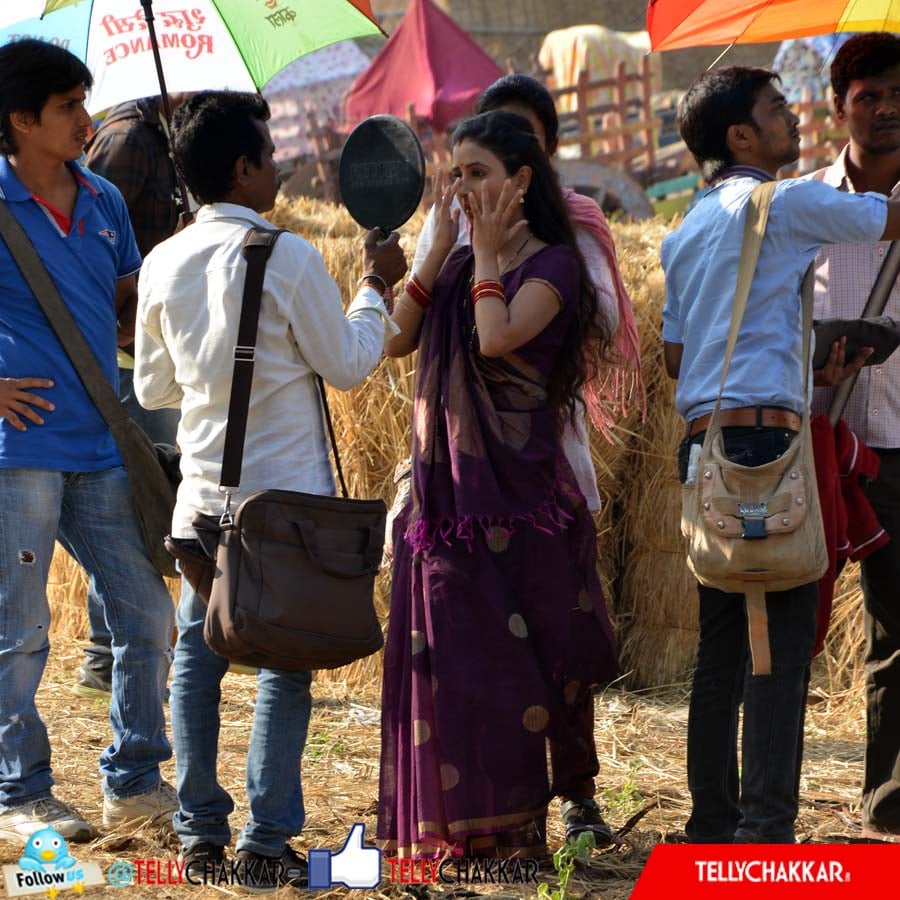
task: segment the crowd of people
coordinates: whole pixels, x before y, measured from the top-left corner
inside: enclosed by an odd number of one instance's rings
[[[392,588],[383,685],[377,840],[395,856],[543,857],[549,802],[557,797],[567,840],[589,831],[598,847],[614,841],[595,798],[594,688],[618,674],[616,643],[598,575],[595,511],[600,499],[588,447],[586,418],[606,432],[612,411],[641,400],[637,333],[608,225],[596,203],[561,187],[553,166],[559,123],[550,93],[532,78],[511,74],[488,88],[453,137],[452,168],[435,176],[434,199],[408,278],[398,237],[365,236],[356,295],[347,310],[321,256],[298,235],[282,234],[266,267],[240,495],[266,487],[333,495],[335,488],[315,377],[342,391],[364,381],[382,357],[417,353],[409,490],[392,526]],[[49,652],[46,583],[56,540],[90,576],[91,646],[78,677],[82,689],[109,691],[112,742],[101,754],[104,829],[142,822],[173,825],[185,864],[214,867],[228,860],[234,802],[217,777],[220,687],[230,662],[204,644],[204,601],[184,578],[173,624],[172,600],[144,545],[121,455],[3,239],[0,254],[0,839],[23,843],[41,827],[84,841],[95,827],[53,793],[50,742],[34,702]],[[175,98],[171,130],[150,99],[117,109],[83,155],[91,121],[83,106],[91,72],[68,51],[35,40],[0,47],[0,201],[26,232],[110,382],[156,417],[145,424],[180,449],[182,478],[172,525],[173,539],[191,540],[195,515],[221,513],[219,480],[244,276],[242,238],[274,206],[279,184],[266,102],[256,95],[213,91]],[[890,242],[900,235],[900,37],[878,33],[850,38],[830,66],[836,117],[849,132],[849,145],[824,173],[777,182],[744,320],[721,397],[725,453],[745,466],[762,466],[784,453],[798,433],[806,402],[799,286],[809,265],[815,267],[817,315],[858,317]],[[697,843],[791,843],[795,840],[806,702],[819,602],[814,583],[766,596],[772,673],[752,674],[744,597],[699,585],[699,641],[687,730],[687,774],[693,804],[685,835]],[[679,127],[708,187],[661,249],[667,288],[661,337],[685,432],[676,463],[683,482],[718,397],[749,196],[798,157],[800,136],[775,71],[727,66],[698,77],[680,104]],[[235,841],[234,858],[255,891],[306,884],[307,863],[289,843],[304,827],[301,760],[311,711],[310,673],[261,669],[246,762],[248,817]],[[899,552],[891,541],[864,559],[868,720],[862,826],[869,839],[900,840],[900,746],[893,726],[900,688]],[[867,496],[888,535],[900,530],[900,360],[863,370],[867,352],[848,359],[840,339],[815,377],[820,409],[830,388],[863,371],[845,421],[881,460]],[[176,166],[199,207],[193,224],[178,228],[169,140]],[[159,765],[172,756],[163,710],[172,662],[170,710],[177,785],[161,781]],[[887,311],[900,313],[896,286]]]

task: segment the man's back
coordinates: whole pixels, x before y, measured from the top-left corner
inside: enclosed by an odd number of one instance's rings
[[[804,407],[799,293],[803,275],[822,243],[877,240],[884,228],[885,214],[884,198],[867,195],[853,200],[820,183],[789,179],[778,183],[772,202],[767,228],[722,401],[723,409],[751,406],[779,406],[798,412]],[[747,205],[753,188],[762,180],[748,175],[723,179],[701,199],[678,230],[664,240],[661,255],[666,277],[667,298],[663,316],[663,334],[665,341],[684,345],[676,399],[677,410],[688,421],[712,411],[718,391],[741,252]]]
[[[173,233],[177,223],[177,209],[175,201],[176,182],[174,165],[171,160],[166,136],[161,124],[155,100],[146,98],[115,106],[86,147],[86,166],[116,185],[123,195],[127,204],[141,255],[146,256],[153,247]]]
[[[186,532],[195,511],[216,512],[220,507],[219,480],[246,264],[240,249],[248,227],[272,227],[246,207],[223,203],[201,207],[194,225],[158,246],[148,257],[142,270],[136,385],[140,399],[147,407],[180,406],[182,415],[178,438],[182,451],[182,485],[172,533]],[[343,390],[363,380],[380,358],[384,328],[380,313],[371,305],[356,303],[345,318],[338,290],[317,251],[295,234],[281,235],[266,268],[257,339],[253,385],[245,442],[241,497],[257,489],[274,488],[329,494],[334,490],[314,373]]]

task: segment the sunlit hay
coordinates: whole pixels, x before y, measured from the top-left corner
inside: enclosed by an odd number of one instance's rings
[[[595,900],[627,900],[654,844],[682,831],[691,808],[684,757],[688,686],[680,685],[637,692],[607,689],[595,698],[595,735],[600,766],[597,797],[606,820],[618,832],[638,808],[657,803],[623,838],[620,846],[592,853],[590,863],[577,865],[568,886],[573,897]],[[313,710],[301,766],[306,819],[302,833],[290,843],[303,854],[312,848],[339,850],[354,822],[365,823],[367,840],[375,833],[379,764],[379,683],[374,669],[354,687],[342,680],[321,679],[313,687]],[[824,699],[810,707],[806,724],[805,757],[801,778],[798,840],[843,841],[859,834],[859,796],[865,745],[862,709]],[[57,641],[36,698],[53,748],[54,795],[74,805],[92,824],[100,825],[103,802],[97,759],[109,742],[108,708],[103,703],[73,697],[70,688],[80,649]],[[233,797],[236,807],[229,820],[234,838],[247,820],[246,763],[257,679],[227,673],[222,684],[221,719],[217,773],[219,782]],[[156,859],[172,861],[177,853],[177,840],[150,828],[125,828],[69,848],[80,863],[96,862],[104,872],[117,860]],[[203,885],[167,884],[162,893],[171,900],[213,900],[238,893],[229,885]],[[471,886],[477,893],[505,900],[533,900],[536,887],[485,883]],[[383,883],[363,896],[385,900],[409,900],[403,884],[391,884],[389,863],[383,859]],[[551,803],[547,823],[548,846],[553,852],[565,843],[558,799]],[[14,865],[21,856],[21,842],[0,842],[0,864]],[[539,881],[557,889],[556,871],[549,861],[540,863]],[[362,893],[338,888],[322,893],[322,897],[354,899]],[[448,885],[443,894],[439,885],[429,896],[449,896],[467,886]],[[162,776],[174,784],[174,760],[162,764]]]
[[[693,657],[696,643],[696,591],[686,567],[683,543],[680,533],[680,487],[677,480],[675,457],[683,426],[674,410],[674,382],[664,371],[660,330],[665,290],[658,254],[661,240],[670,229],[670,223],[659,219],[615,228],[619,264],[632,300],[641,341],[643,375],[647,393],[647,417],[642,423],[632,415],[629,420],[631,434],[618,486],[619,584],[617,619],[623,673],[628,673],[627,683],[638,686],[669,683],[682,679]]]
[[[51,611],[51,639],[58,638],[68,640],[86,640],[89,631],[86,605],[87,577],[71,556],[56,544],[54,555],[51,561],[47,587],[47,596]]]
[[[824,648],[817,660],[814,670],[813,688],[833,697],[847,693],[858,694],[861,698],[865,681],[865,640],[863,632],[863,604],[862,591],[859,584],[859,564],[849,564],[835,586],[834,603],[829,629]]]

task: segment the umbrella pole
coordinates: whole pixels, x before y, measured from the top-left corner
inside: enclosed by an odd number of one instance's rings
[[[860,318],[870,318],[882,315],[900,271],[900,241],[892,241]],[[856,372],[853,376],[841,384],[835,389],[827,416],[834,427],[841,418],[860,372]]]
[[[171,121],[172,113],[162,65],[152,8],[152,0],[140,0],[148,30],[155,63],[164,115],[168,126],[170,155],[172,151],[171,142]],[[184,220],[189,222],[192,218],[187,188],[181,175],[176,166],[176,175],[179,193],[181,198]]]

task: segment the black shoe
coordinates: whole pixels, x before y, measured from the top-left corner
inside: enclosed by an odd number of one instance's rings
[[[566,828],[566,841],[575,839],[580,833],[591,832],[594,836],[596,847],[603,847],[613,843],[612,833],[608,824],[603,820],[596,802],[591,798],[574,798],[561,802],[561,815]]]
[[[252,893],[270,893],[284,886],[299,888],[306,888],[308,881],[308,863],[293,850],[290,846],[286,845],[280,856],[265,856],[246,849],[239,849],[235,855],[236,868],[240,883],[232,883],[233,887]]]
[[[224,847],[205,841],[200,841],[181,851],[179,855],[179,860],[184,866],[184,878],[193,884],[210,882],[217,883],[216,877],[219,867],[225,863],[225,856]]]

